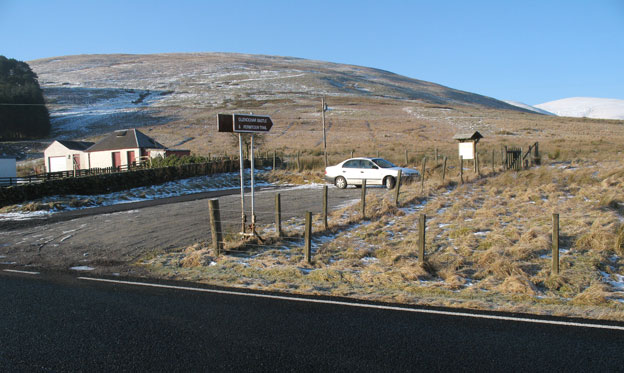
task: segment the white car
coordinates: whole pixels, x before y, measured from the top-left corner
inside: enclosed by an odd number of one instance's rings
[[[359,157],[346,160],[334,166],[326,167],[325,174],[325,179],[334,184],[339,188],[343,189],[350,185],[361,186],[364,179],[367,185],[383,185],[390,190],[395,186],[399,169],[402,174],[402,179],[415,178],[419,176],[419,172],[414,169],[399,167],[384,159],[380,158]]]

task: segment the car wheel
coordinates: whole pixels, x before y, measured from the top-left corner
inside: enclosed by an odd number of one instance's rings
[[[395,180],[393,177],[389,176],[384,179],[384,186],[388,189],[393,189],[395,185]]]
[[[345,178],[341,176],[340,176],[335,179],[335,184],[338,188],[342,189],[346,188],[347,184],[347,182]]]

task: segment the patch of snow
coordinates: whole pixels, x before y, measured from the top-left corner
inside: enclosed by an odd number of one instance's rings
[[[91,271],[95,269],[95,268],[88,266],[74,266],[76,267],[71,267],[70,270],[81,271]]]
[[[60,239],[59,242],[63,242],[68,239],[72,237],[73,237],[73,235],[69,235],[67,236],[66,236]]]
[[[18,212],[0,213],[0,220],[25,220],[44,217],[62,211],[76,210],[99,206],[105,206],[150,200],[165,198],[197,193],[240,188],[239,173],[235,172],[177,180],[158,185],[135,188],[129,190],[92,196],[86,195],[53,196],[40,199],[43,204],[54,202],[62,207],[58,210],[45,210],[29,212]],[[320,189],[322,184],[311,184],[309,185],[291,187],[293,189]],[[69,206],[72,200],[81,200],[88,201],[84,206],[76,207]],[[256,179],[255,186],[259,187],[274,185],[264,181]],[[128,210],[122,214],[133,214],[139,210]],[[250,184],[250,178],[247,174],[245,182],[248,187]],[[259,170],[256,175],[261,175],[263,171]]]
[[[624,120],[624,100],[617,99],[582,97],[572,97],[548,102],[537,105],[535,107],[555,114],[559,116],[578,117],[583,117],[601,119],[611,119]]]
[[[609,284],[615,289],[618,291],[624,291],[624,276],[617,274],[609,274],[605,272],[601,271],[600,272],[603,277],[604,282]],[[615,280],[611,279],[615,278]]]
[[[379,260],[378,258],[372,257],[364,257],[360,259],[362,260],[361,261],[365,263],[371,263],[378,262]]]

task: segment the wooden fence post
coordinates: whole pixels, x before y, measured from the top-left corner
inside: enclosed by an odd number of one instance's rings
[[[324,184],[323,189],[323,215],[324,229],[328,231],[328,186]]]
[[[405,149],[405,162],[406,166],[408,165],[409,161],[408,155],[408,151],[409,150]]]
[[[354,150],[351,150],[351,154],[350,158],[353,158],[354,156]]]
[[[421,193],[425,192],[424,191],[424,185],[426,169],[426,156],[424,156],[422,162],[422,167],[421,172],[422,170],[421,181]]]
[[[463,173],[463,156],[460,156],[460,174],[460,180],[461,184],[464,184]]]
[[[304,254],[304,258],[307,263],[311,263],[311,246],[312,224],[312,213],[310,212],[306,212],[305,219],[305,241]]]
[[[278,237],[282,237],[281,220],[281,200],[280,193],[276,193],[275,198],[275,225],[277,236]]]
[[[504,146],[502,157],[503,161],[503,168],[504,170],[508,170],[509,166],[508,156],[507,152],[508,150],[507,146]]]
[[[210,199],[209,202],[209,212],[213,246],[217,257],[220,255],[223,244],[223,240],[222,235],[220,214],[219,203],[218,199]]]
[[[480,177],[480,164],[479,153],[477,152],[475,152],[475,160],[474,158],[475,166],[475,171],[478,177],[479,175]]]
[[[362,179],[361,202],[361,209],[362,219],[366,219],[366,195],[367,183],[366,179]]]
[[[425,263],[425,237],[426,219],[426,215],[421,213],[420,215],[419,222],[419,259],[421,263]]]
[[[447,156],[444,157],[443,165],[442,182],[443,185],[445,181],[445,177],[447,165]]]
[[[552,240],[552,272],[555,274],[559,274],[559,214],[553,213],[552,218],[553,223]]]
[[[496,172],[495,171],[495,151],[496,150],[492,149],[492,164],[491,162],[492,169],[492,173]]]
[[[399,197],[401,182],[402,176],[402,172],[403,171],[399,170],[397,175],[395,195],[395,202],[396,206],[399,206]]]
[[[439,156],[438,152],[438,148],[435,148],[435,159],[436,165],[438,164]]]

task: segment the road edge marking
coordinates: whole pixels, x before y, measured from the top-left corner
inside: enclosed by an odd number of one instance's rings
[[[159,288],[192,291],[210,293],[228,295],[243,296],[272,299],[345,306],[353,307],[386,310],[439,315],[506,321],[565,326],[592,328],[624,331],[624,326],[606,325],[588,323],[535,319],[530,318],[481,314],[477,313],[459,312],[410,308],[397,306],[379,305],[367,303],[356,303],[319,299],[302,298],[294,296],[262,294],[256,293],[248,293],[235,291],[189,287],[183,286],[159,284],[121,280],[87,277],[76,277],[81,280],[139,286]]]
[[[17,273],[21,274],[38,275],[40,274],[40,272],[28,271],[21,270],[7,269],[3,269],[4,272]]]

